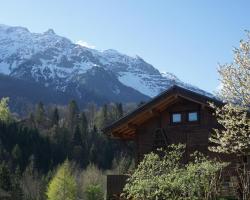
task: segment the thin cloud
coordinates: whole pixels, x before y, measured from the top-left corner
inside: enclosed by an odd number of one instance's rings
[[[75,43],[81,46],[93,49],[97,48],[95,46],[88,43],[88,42],[81,40],[80,40]]]

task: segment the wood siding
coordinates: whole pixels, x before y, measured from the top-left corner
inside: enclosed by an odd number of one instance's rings
[[[207,154],[208,145],[209,141],[208,139],[212,129],[218,127],[218,126],[210,108],[206,107],[203,107],[199,104],[182,98],[178,98],[178,100],[156,116],[150,119],[145,122],[136,130],[137,158],[137,162],[141,161],[144,155],[154,150],[154,140],[155,142],[154,134],[157,129],[162,129],[164,130],[169,144],[175,144],[179,143],[186,144],[186,152],[189,154],[197,150]],[[182,122],[174,125],[171,121],[171,117],[172,113],[182,113]],[[188,116],[188,112],[198,112],[198,122],[188,122],[187,118]]]

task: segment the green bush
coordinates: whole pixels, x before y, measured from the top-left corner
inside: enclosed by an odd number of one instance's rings
[[[226,164],[214,160],[210,160],[199,152],[191,156],[193,161],[185,165],[180,163],[185,151],[185,145],[171,145],[168,150],[160,150],[159,154],[153,153],[147,154],[129,179],[124,189],[122,196],[128,199],[149,200],[170,200],[168,199],[177,200],[210,200],[218,198],[218,190],[220,182],[219,173]]]
[[[101,200],[105,199],[102,197],[104,196],[100,185],[91,185],[93,184],[89,185],[86,189],[86,192],[85,190],[87,200]]]

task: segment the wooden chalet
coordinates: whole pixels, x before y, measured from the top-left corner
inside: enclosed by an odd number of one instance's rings
[[[213,110],[209,104],[210,102],[221,106],[223,103],[215,98],[210,97],[175,85],[166,91],[157,96],[147,103],[137,108],[137,109],[123,117],[104,129],[104,133],[110,137],[125,140],[133,140],[136,145],[135,159],[137,164],[143,159],[143,155],[148,153],[158,148],[175,143],[175,144],[180,143],[186,144],[186,151],[184,161],[188,161],[190,153],[191,153],[197,150],[206,154],[210,153],[208,150],[209,139],[208,139],[212,129],[218,127],[217,121],[213,115]],[[123,182],[119,181],[119,176],[108,176],[107,181],[108,186],[107,193],[108,198],[114,194],[118,194],[122,189],[124,185],[124,176],[122,176]]]

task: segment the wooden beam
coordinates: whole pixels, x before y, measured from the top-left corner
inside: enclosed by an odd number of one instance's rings
[[[181,97],[190,101],[195,102],[203,106],[207,106],[207,104],[193,99],[193,98],[188,97],[183,95],[178,95]]]
[[[139,127],[135,124],[130,122],[130,123],[127,124],[127,127],[130,129],[135,130]]]
[[[149,112],[151,115],[156,116],[160,116],[160,112],[156,109],[158,108],[152,108]]]

